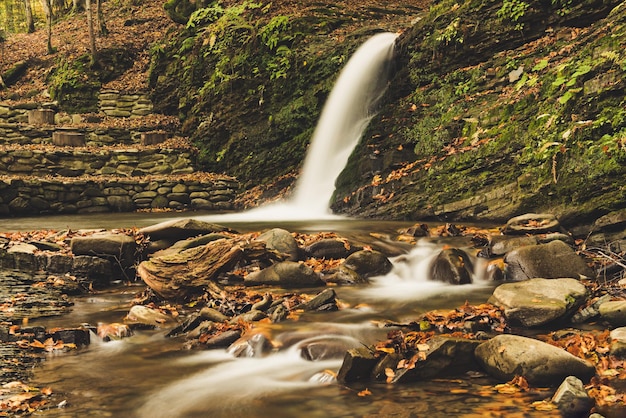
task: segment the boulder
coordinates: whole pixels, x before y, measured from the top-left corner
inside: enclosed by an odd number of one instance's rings
[[[234,342],[228,347],[227,352],[231,354],[235,357],[240,357],[253,358],[260,357],[266,354],[273,346],[266,336],[261,333],[254,333],[252,334],[243,334],[238,340]]]
[[[405,383],[418,381],[443,376],[457,376],[465,373],[471,370],[478,370],[479,366],[474,357],[474,351],[481,342],[477,340],[473,340],[444,336],[435,336],[426,343],[420,351],[421,356],[420,360],[410,367],[396,369],[391,383]]]
[[[520,336],[502,334],[478,345],[475,351],[476,359],[486,372],[499,379],[508,381],[519,375],[525,377],[532,385],[558,385],[567,377],[571,375],[579,378],[584,381],[588,381],[596,373],[593,365],[575,356],[560,348],[534,339]]]
[[[324,290],[318,294],[313,298],[307,302],[300,304],[293,309],[308,311],[334,311],[338,310],[336,298],[336,293],[333,289],[329,288]]]
[[[504,261],[506,266],[505,271],[507,281],[520,281],[535,278],[544,278],[548,279],[557,278],[570,278],[593,277],[594,273],[581,257],[575,253],[571,247],[559,240],[548,243],[522,247],[510,252],[505,256]]]
[[[583,417],[587,417],[595,402],[589,395],[585,389],[582,381],[574,376],[568,376],[558,388],[552,398],[552,402],[557,406],[562,417],[568,418]]]
[[[267,248],[275,250],[288,256],[287,260],[292,261],[297,261],[300,257],[300,250],[296,241],[290,232],[280,228],[274,228],[264,232],[255,239],[265,242]]]
[[[610,333],[611,344],[610,347],[610,354],[621,359],[626,359],[626,327],[622,327],[614,329]]]
[[[536,278],[521,282],[503,284],[497,287],[488,301],[504,309],[507,320],[528,327],[540,326],[566,317],[585,301],[587,293],[585,286],[577,280],[569,278],[557,279],[548,279]]]
[[[330,273],[324,275],[324,281],[327,283],[333,283],[342,285],[346,285],[363,284],[367,283],[367,279],[358,274],[357,272],[349,268],[342,264],[336,269]]]
[[[289,288],[314,287],[323,286],[324,283],[318,273],[306,265],[297,262],[289,261],[284,261],[273,265],[265,269],[248,274],[244,279],[244,284],[249,286],[260,285],[271,285]]]
[[[488,246],[488,256],[501,256],[511,251],[524,246],[533,245],[537,245],[539,242],[538,238],[534,236],[514,236],[498,235],[490,238]]]
[[[76,236],[71,239],[70,244],[71,251],[75,255],[87,255],[108,258],[113,258],[121,268],[125,270],[132,267],[135,262],[135,256],[137,249],[137,245],[133,237],[123,234],[106,232],[85,236]]]
[[[443,282],[453,284],[468,284],[472,282],[473,265],[469,257],[464,251],[454,248],[442,250],[432,261],[429,267],[429,272],[428,276],[430,280]]]
[[[153,327],[160,327],[166,324],[175,322],[173,318],[156,309],[141,305],[134,305],[125,318],[125,323],[146,325]]]
[[[615,327],[619,327],[626,326],[626,300],[622,300],[620,301],[609,301],[602,303],[599,307],[599,312],[603,320],[605,320]]]
[[[550,214],[543,214],[529,213],[509,219],[502,230],[502,234],[509,235],[540,234],[552,232],[559,232],[561,229],[560,223],[554,215]]]
[[[344,383],[350,383],[369,379],[378,361],[374,355],[373,351],[365,347],[357,347],[346,352],[342,365],[339,370],[337,376],[337,381]]]
[[[168,240],[176,241],[200,235],[210,234],[210,233],[230,231],[229,228],[219,225],[205,222],[193,219],[181,219],[177,220],[166,221],[161,223],[141,228],[139,232],[150,237],[151,240],[170,239]]]
[[[310,245],[305,247],[304,250],[307,256],[311,258],[338,259],[342,259],[347,257],[354,252],[362,249],[363,248],[353,246],[347,241],[337,238],[327,238],[313,243]]]
[[[390,272],[393,266],[389,259],[385,255],[378,251],[360,250],[349,255],[342,265],[354,271],[362,277],[367,278],[374,276],[384,275]]]

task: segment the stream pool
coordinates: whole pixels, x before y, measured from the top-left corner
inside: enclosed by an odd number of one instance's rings
[[[344,308],[336,312],[303,314],[299,320],[259,326],[259,330],[270,337],[277,347],[268,354],[258,357],[236,358],[226,350],[183,350],[184,338],[165,338],[168,329],[139,331],[129,338],[105,343],[94,337],[91,346],[67,353],[51,355],[35,370],[32,386],[53,388],[55,407],[37,412],[36,416],[65,417],[292,417],[461,417],[504,416],[508,417],[549,416],[550,412],[533,411],[529,406],[533,401],[549,398],[552,392],[540,390],[512,395],[493,390],[494,381],[480,374],[449,379],[437,379],[416,384],[392,385],[371,382],[348,386],[338,384],[332,377],[342,365],[342,358],[317,361],[304,360],[297,347],[311,339],[342,339],[355,345],[372,343],[384,338],[389,328],[382,328],[383,321],[409,321],[419,314],[432,309],[452,309],[466,302],[482,303],[487,301],[494,286],[477,276],[475,284],[456,287],[430,282],[424,276],[424,266],[432,255],[447,242],[420,242],[405,255],[394,260],[394,270],[388,275],[373,279],[370,285],[334,288]],[[31,323],[52,327],[73,327],[85,323],[122,322],[135,295],[145,289],[141,283],[133,283],[74,298],[75,305],[70,313],[62,317],[41,319]],[[321,221],[221,223],[241,232],[256,231],[278,226],[291,231],[308,232],[333,231],[342,236],[366,241],[385,237],[410,223],[344,219],[326,219]],[[3,230],[118,228],[149,225],[179,216],[170,214],[129,214],[114,217],[99,215],[12,220],[12,225],[3,225]],[[452,245],[464,245],[457,239]]]

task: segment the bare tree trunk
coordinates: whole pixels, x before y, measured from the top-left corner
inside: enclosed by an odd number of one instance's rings
[[[99,33],[102,36],[107,36],[109,33],[108,29],[106,26],[104,15],[102,9],[102,1],[104,0],[96,0],[97,18],[98,19]]]
[[[96,47],[94,25],[94,19],[92,11],[92,3],[91,5],[92,0],[86,0],[85,5],[86,12],[88,23],[88,28],[90,44],[91,58],[91,66],[95,65],[96,61],[96,53],[97,55]]]
[[[46,16],[47,41],[47,50],[48,54],[52,54],[56,51],[52,46],[51,40],[52,32],[52,13],[51,0],[40,0]]]
[[[24,5],[25,9],[26,24],[27,28],[27,33],[33,33],[35,30],[32,8],[30,0],[23,0]]]
[[[83,6],[84,0],[72,0],[72,12],[75,13],[79,12],[79,11],[83,10]]]

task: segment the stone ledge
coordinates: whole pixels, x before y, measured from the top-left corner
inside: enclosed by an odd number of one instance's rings
[[[0,217],[36,216],[36,215],[101,213],[116,212],[131,212],[142,209],[203,210],[213,210],[218,211],[234,209],[234,202],[238,183],[234,178],[203,173],[197,173],[192,176],[171,176],[140,178],[46,178],[16,178],[0,177]]]

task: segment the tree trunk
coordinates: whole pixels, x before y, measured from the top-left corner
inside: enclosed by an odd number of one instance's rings
[[[102,1],[104,0],[96,0],[97,18],[98,20],[99,32],[101,36],[107,36],[109,32],[107,27],[102,9]]]
[[[56,51],[52,46],[51,40],[52,32],[52,13],[51,0],[41,0],[41,4],[44,10],[46,17],[47,41],[47,54],[52,54]]]
[[[35,30],[32,8],[30,0],[23,0],[23,1],[25,8],[25,15],[26,21],[27,33],[33,33]]]
[[[91,66],[95,65],[96,61],[96,53],[97,55],[96,47],[94,27],[94,20],[92,10],[92,3],[91,5],[92,0],[86,0],[85,5],[86,12],[88,24],[88,28],[90,44],[91,58]]]
[[[83,10],[83,8],[84,0],[72,0],[72,11],[73,13],[77,13]]]

